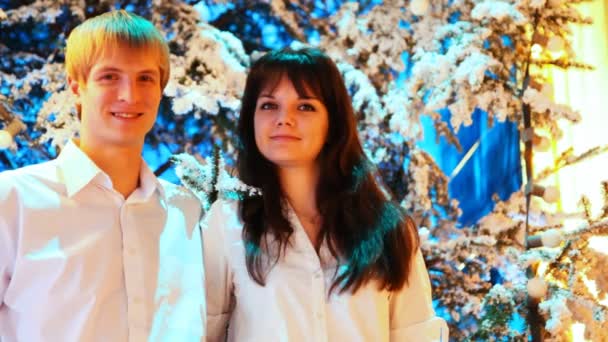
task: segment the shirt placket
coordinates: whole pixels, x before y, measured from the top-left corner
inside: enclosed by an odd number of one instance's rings
[[[314,301],[313,306],[313,314],[315,337],[315,341],[325,342],[328,340],[328,336],[326,314],[326,289],[323,269],[321,267],[319,262],[316,269],[312,274],[312,281],[313,297]]]
[[[289,215],[289,219],[294,228],[295,249],[304,253],[299,255],[303,258],[305,268],[309,273],[311,284],[312,304],[312,333],[315,342],[328,342],[328,335],[326,313],[326,292],[325,275],[323,270],[321,261],[313,246],[310,242],[297,216],[290,206]]]
[[[143,288],[144,284],[143,277],[143,266],[141,263],[141,258],[138,252],[138,237],[137,226],[132,220],[133,205],[127,202],[123,203],[120,209],[120,222],[123,240],[123,255],[124,273],[127,301],[127,312],[129,331],[129,341],[145,341],[147,337],[143,328],[145,316],[145,305],[143,295]]]

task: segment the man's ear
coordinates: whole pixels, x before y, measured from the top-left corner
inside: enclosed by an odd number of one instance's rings
[[[78,81],[73,79],[72,77],[68,76],[67,80],[68,82],[68,86],[72,92],[72,93],[78,97],[80,96],[80,85]]]
[[[81,119],[82,113],[82,109],[81,105],[80,96],[81,87],[79,81],[72,79],[69,75],[67,79],[68,85],[68,86],[76,98],[76,106],[77,116],[80,121]]]

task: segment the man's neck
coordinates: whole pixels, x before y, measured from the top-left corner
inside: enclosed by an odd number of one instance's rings
[[[82,151],[104,172],[109,176],[116,191],[122,194],[125,199],[139,186],[139,177],[141,166],[141,153],[143,146],[135,146],[121,147],[109,145],[99,146],[84,141],[80,141],[79,146]]]

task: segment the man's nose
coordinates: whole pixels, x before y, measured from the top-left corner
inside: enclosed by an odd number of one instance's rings
[[[127,103],[135,103],[139,101],[140,93],[138,89],[136,81],[131,79],[124,79],[121,84],[119,91],[119,100],[123,101]]]

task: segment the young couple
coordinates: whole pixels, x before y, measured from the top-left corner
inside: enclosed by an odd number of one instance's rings
[[[188,191],[157,179],[141,158],[145,135],[154,124],[163,88],[169,79],[169,50],[160,33],[145,19],[123,11],[113,11],[85,21],[72,32],[67,40],[66,63],[69,87],[77,97],[81,129],[78,140],[70,141],[56,160],[0,174],[0,342],[27,341],[375,341],[447,341],[447,327],[432,309],[430,281],[419,249],[416,229],[410,218],[382,192],[370,171],[358,172],[368,164],[357,135],[355,116],[343,81],[334,63],[317,49],[271,51],[254,63],[247,79],[237,130],[241,144],[237,160],[238,177],[245,183],[261,189],[263,196],[236,200],[218,200],[207,213],[201,213],[200,204]]]

